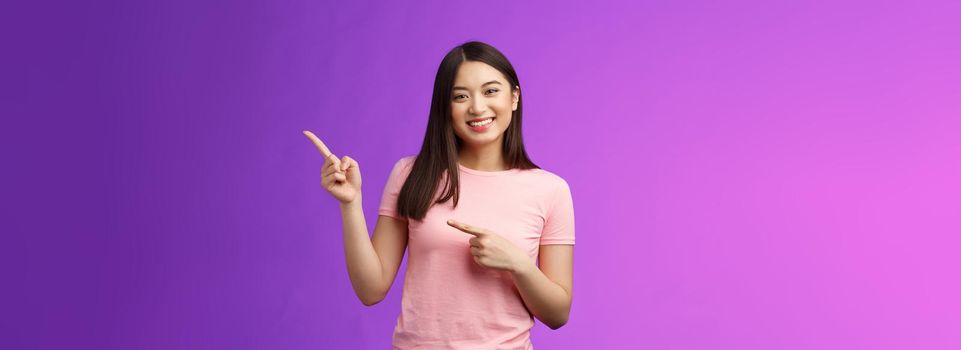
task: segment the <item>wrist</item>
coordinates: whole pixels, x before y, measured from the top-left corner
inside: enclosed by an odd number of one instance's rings
[[[511,272],[514,276],[519,277],[529,276],[537,270],[537,266],[532,260],[528,259],[522,259],[519,263],[515,264],[515,265]]]
[[[344,210],[358,208],[362,209],[362,204],[361,197],[358,195],[355,199],[349,202],[340,202],[339,204],[341,209]]]

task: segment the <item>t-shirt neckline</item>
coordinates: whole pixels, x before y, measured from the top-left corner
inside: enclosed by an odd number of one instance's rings
[[[510,174],[518,172],[521,169],[515,168],[498,171],[484,171],[467,168],[458,162],[457,164],[460,171],[466,173],[474,175],[483,176],[501,176]]]

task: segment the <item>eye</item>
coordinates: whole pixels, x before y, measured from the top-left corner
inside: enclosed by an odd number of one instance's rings
[[[488,89],[487,92],[494,93],[498,92],[499,90],[495,88],[491,88],[493,89]]]
[[[455,97],[454,95],[454,100],[458,100],[462,98],[463,97],[467,97],[464,95],[456,95]]]

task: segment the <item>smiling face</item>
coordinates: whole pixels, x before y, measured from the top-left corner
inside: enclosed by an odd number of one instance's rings
[[[455,134],[462,140],[465,146],[474,147],[488,145],[494,142],[502,143],[504,133],[510,124],[512,117],[512,112],[517,109],[519,98],[519,88],[511,89],[511,85],[501,72],[487,64],[475,61],[464,61],[459,67],[454,80],[454,87],[451,94],[451,108],[452,122]]]

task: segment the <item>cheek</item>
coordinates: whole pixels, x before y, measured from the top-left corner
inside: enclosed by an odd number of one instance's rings
[[[467,108],[463,106],[455,104],[451,106],[451,113],[452,117],[456,120],[462,120],[460,121],[466,120],[467,110]]]
[[[451,116],[452,127],[458,135],[463,131],[469,128],[466,124],[466,120],[469,119],[469,113],[467,113],[466,108],[460,108],[455,106],[452,107]]]
[[[504,117],[502,122],[500,124],[500,129],[505,130],[509,127],[512,122],[512,116],[509,111],[508,114]]]
[[[511,110],[513,102],[512,98],[508,95],[505,99],[501,99],[499,102],[499,107],[503,108],[504,109]]]
[[[502,115],[504,123],[503,123],[502,127],[506,129],[507,125],[511,122],[512,118],[514,112],[512,107],[513,101],[509,98],[505,100],[500,105],[500,109],[499,114]]]

